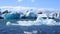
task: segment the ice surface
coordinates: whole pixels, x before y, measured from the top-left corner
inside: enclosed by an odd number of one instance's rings
[[[17,24],[9,22],[8,21],[6,25],[9,25],[7,24],[12,25],[16,25],[27,26],[38,25],[46,25],[50,26],[55,25],[60,25],[60,23],[57,23],[55,20],[51,19],[45,19],[41,17],[44,17],[49,18],[44,14],[40,14],[42,15],[38,15],[36,21],[17,21]]]
[[[15,25],[26,26],[38,25],[44,25],[51,26],[60,25],[60,23],[57,23],[55,20],[51,19],[45,19],[41,18],[41,19],[34,21],[17,21],[17,24],[9,22],[6,23],[6,25]]]
[[[58,25],[56,24],[57,22],[52,19],[46,19],[43,23],[43,24],[48,25]]]
[[[51,19],[45,19],[41,17],[45,17],[48,18],[46,14],[38,14],[37,17],[36,21],[17,21],[17,24],[9,22],[6,23],[6,25],[16,25],[27,26],[38,25],[46,25],[51,26],[60,25],[60,23],[57,23],[55,20]],[[28,12],[27,17],[29,14]]]
[[[12,22],[7,22],[6,25],[10,25],[11,23]]]

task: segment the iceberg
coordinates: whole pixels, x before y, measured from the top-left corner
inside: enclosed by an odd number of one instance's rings
[[[17,21],[17,24],[14,23],[7,22],[7,24],[10,24],[10,25],[20,25],[20,26],[32,26],[32,25],[47,25],[47,26],[55,26],[55,25],[60,25],[60,23],[57,23],[54,19],[49,19],[46,14],[40,14],[37,16],[37,19],[35,21]],[[12,14],[12,16],[17,16],[18,15]],[[31,16],[31,15],[27,15],[26,17]],[[10,16],[10,14],[8,15],[9,18],[11,18],[11,17],[9,17]],[[19,15],[19,14],[18,14]]]
[[[47,19],[42,23],[45,25],[52,26],[53,25],[57,25],[57,22],[52,19]]]
[[[35,13],[31,12],[27,12],[25,16],[26,16],[27,19],[36,19],[37,17],[37,15]]]
[[[15,13],[13,13],[9,14],[11,13],[8,13],[4,14],[4,19],[19,19],[20,18],[20,14],[18,13],[13,14]]]

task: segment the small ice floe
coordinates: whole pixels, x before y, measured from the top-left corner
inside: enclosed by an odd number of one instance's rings
[[[6,24],[7,26],[12,24],[10,23],[12,22],[7,22]]]
[[[17,23],[15,23],[7,22],[6,25],[12,25],[23,26],[30,26],[34,25],[34,21],[17,21]]]
[[[33,31],[33,34],[37,34],[38,31]]]
[[[58,22],[57,25],[60,25],[60,22]]]
[[[22,26],[32,26],[34,21],[18,21],[17,23]]]
[[[34,34],[32,32],[28,32],[24,31],[24,34]]]
[[[47,19],[42,23],[45,25],[52,26],[53,25],[57,25],[57,22],[52,19]]]
[[[34,21],[35,25],[42,25],[43,23],[46,19],[44,19],[46,17],[47,18],[47,16],[45,14],[38,14],[36,21]],[[44,18],[43,18],[44,17]]]
[[[6,23],[7,26],[12,25],[19,25],[14,23],[9,22]]]
[[[24,31],[24,34],[37,34],[37,31],[34,31],[30,32]]]

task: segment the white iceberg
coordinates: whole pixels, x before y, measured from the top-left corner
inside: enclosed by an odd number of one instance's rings
[[[17,21],[17,24],[8,22],[7,21],[6,25],[10,24],[8,25],[15,25],[26,26],[38,25],[44,25],[51,26],[60,25],[60,23],[57,23],[55,20],[51,19],[45,19],[41,17],[46,17],[46,18],[48,17],[44,14],[40,14],[42,15],[38,15],[36,21]]]
[[[42,23],[45,25],[52,26],[53,25],[57,25],[57,22],[52,19],[47,19]]]

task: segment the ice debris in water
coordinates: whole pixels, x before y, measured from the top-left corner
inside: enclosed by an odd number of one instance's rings
[[[60,25],[60,23],[57,23],[55,20],[51,19],[46,19],[40,18],[35,21],[17,21],[17,24],[8,22],[7,21],[6,25],[15,25],[26,26],[38,25],[46,25],[51,26]]]
[[[33,25],[34,21],[18,21],[17,23],[22,26],[29,26]]]
[[[6,25],[10,25],[11,23],[12,22],[7,22]]]
[[[24,34],[37,34],[37,31],[27,32],[29,31],[24,31]]]
[[[57,25],[57,22],[52,19],[46,19],[43,23],[43,24],[48,25]]]

